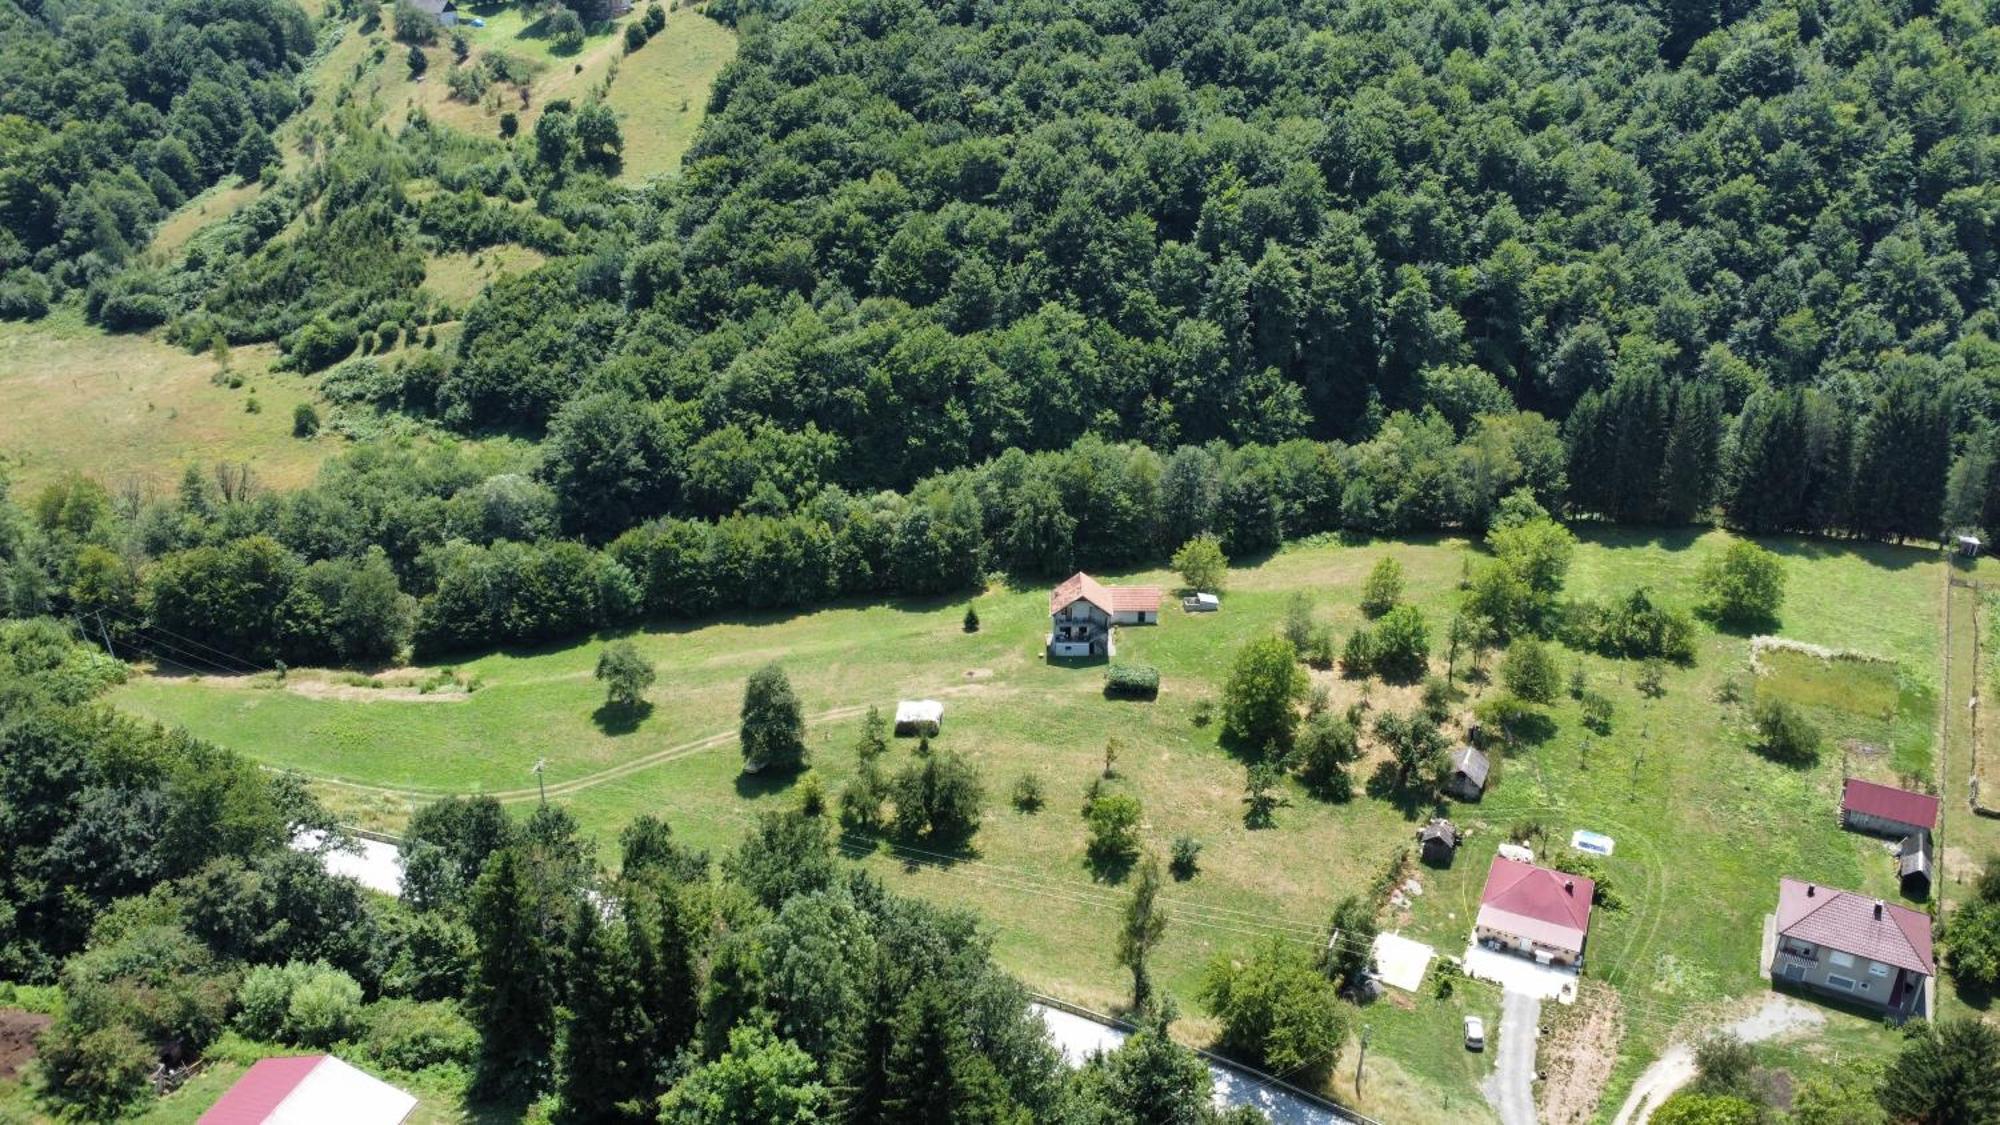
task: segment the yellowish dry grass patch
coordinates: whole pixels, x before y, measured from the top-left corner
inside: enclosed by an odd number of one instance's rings
[[[512,245],[502,245],[471,253],[453,252],[433,256],[426,260],[424,288],[442,300],[458,308],[464,307],[481,294],[487,285],[504,275],[526,273],[540,266],[547,258],[533,249]]]
[[[244,386],[232,389],[213,380],[219,365],[209,354],[191,355],[150,335],[110,334],[85,324],[75,311],[58,311],[39,323],[0,325],[0,458],[18,491],[25,493],[66,472],[79,469],[112,486],[134,481],[150,487],[169,487],[186,463],[247,462],[265,484],[286,488],[307,482],[320,462],[341,447],[330,434],[308,441],[291,437],[293,407],[313,398],[309,385],[298,377],[270,373],[275,350],[269,346],[237,347],[229,358],[231,369],[244,377]],[[249,414],[246,404],[253,392],[262,409]]]
[[[737,45],[734,33],[695,10],[673,11],[664,29],[643,48],[623,59],[607,103],[617,113],[625,142],[623,179],[638,182],[657,174],[676,172],[703,119],[711,83],[735,54]]]

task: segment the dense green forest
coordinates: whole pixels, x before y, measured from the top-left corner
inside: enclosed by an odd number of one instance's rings
[[[33,1095],[65,1120],[112,1121],[147,1104],[157,1064],[182,1067],[233,1034],[265,1053],[327,1048],[445,1096],[557,1122],[771,1123],[828,1121],[1150,1124],[1262,1120],[1214,1112],[1206,1064],[1167,1037],[1164,1014],[1119,1050],[1074,1071],[1063,1065],[1021,986],[991,963],[988,936],[969,914],[898,896],[837,858],[827,820],[798,813],[770,814],[719,862],[676,841],[666,823],[642,817],[622,833],[613,872],[559,805],[514,820],[493,799],[448,799],[418,811],[408,830],[405,891],[392,899],[325,872],[320,855],[286,847],[297,831],[328,829],[328,817],[299,784],[195,739],[116,715],[92,697],[123,670],[52,621],[0,621],[0,980],[56,983],[61,1013],[43,1038]]]
[[[477,138],[414,114],[393,130],[347,85],[297,142],[303,166],[168,260],[151,258],[93,283],[87,307],[107,325],[158,325],[188,348],[274,340],[358,435],[416,425],[529,439],[471,451],[378,440],[331,464],[312,489],[274,497],[235,471],[190,470],[176,496],[146,496],[69,480],[33,498],[0,549],[16,611],[86,613],[225,664],[366,659],[559,637],[646,617],[972,587],[993,567],[1030,575],[1158,561],[1193,533],[1214,532],[1239,557],[1314,532],[1479,529],[1517,488],[1557,515],[1646,524],[1720,520],[1747,530],[1927,539],[1957,527],[2000,532],[1996,139],[2000,22],[1991,2],[1722,5],[1202,2],[954,5],[862,0],[769,5],[716,0],[743,37],[680,177],[618,186],[619,126],[595,94],[545,105],[531,126]],[[419,289],[428,252],[531,245],[552,259],[455,309]],[[329,34],[421,35],[367,6],[329,16]],[[84,65],[47,56],[48,83]]]
[[[38,317],[67,293],[88,292],[93,309],[115,324],[122,313],[103,307],[120,272],[145,248],[157,220],[228,173],[255,181],[278,156],[267,132],[298,108],[298,75],[316,45],[312,25],[292,0],[8,0],[0,10],[0,134],[0,318]]]

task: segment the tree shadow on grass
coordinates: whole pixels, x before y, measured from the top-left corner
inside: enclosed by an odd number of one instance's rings
[[[1137,853],[1110,853],[1112,854],[1092,855],[1087,854],[1085,864],[1095,881],[1115,885],[1123,882],[1137,862]]]
[[[1406,821],[1414,821],[1432,816],[1443,816],[1447,806],[1436,794],[1401,782],[1394,762],[1385,760],[1379,763],[1366,782],[1365,791],[1368,796],[1381,800],[1397,809]]]
[[[634,705],[607,702],[592,712],[592,720],[601,732],[609,736],[618,737],[633,733],[643,721],[652,714],[654,707],[650,701],[641,701]]]
[[[734,789],[739,799],[756,800],[783,792],[791,787],[804,771],[802,767],[767,766],[755,772],[744,770],[738,772],[734,784]]]

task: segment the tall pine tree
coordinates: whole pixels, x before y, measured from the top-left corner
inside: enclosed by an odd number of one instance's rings
[[[1950,446],[1946,414],[1939,393],[1910,372],[1894,377],[1880,395],[1860,432],[1854,477],[1853,530],[1865,536],[1932,539],[1942,531],[1943,507]]]
[[[570,932],[566,1020],[558,1071],[563,1122],[626,1122],[637,1125],[655,1120],[654,1101],[663,1090],[657,1079],[663,1059],[653,1056],[654,1033],[642,1001],[639,976],[622,925],[606,925],[596,903],[580,902]]]
[[[477,941],[474,972],[467,998],[467,1013],[482,1038],[476,1084],[489,1095],[526,1097],[544,1086],[553,1039],[555,997],[540,920],[517,851],[508,847],[494,854],[474,888],[469,919]]]

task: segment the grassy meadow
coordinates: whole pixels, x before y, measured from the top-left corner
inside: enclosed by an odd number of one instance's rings
[[[1173,918],[1155,974],[1179,997],[1193,1038],[1212,1030],[1194,997],[1204,963],[1263,939],[1317,944],[1334,901],[1370,885],[1430,811],[1360,794],[1347,805],[1324,804],[1293,787],[1272,828],[1251,831],[1242,824],[1243,766],[1195,716],[1218,696],[1235,650],[1277,625],[1292,592],[1307,591],[1341,638],[1357,626],[1360,582],[1384,553],[1402,561],[1409,599],[1426,610],[1438,649],[1472,545],[1453,538],[1351,545],[1302,544],[1232,573],[1221,614],[1189,616],[1169,607],[1160,626],[1120,630],[1120,657],[1161,669],[1157,703],[1106,701],[1099,669],[1054,666],[1042,660],[1046,588],[994,589],[976,599],[982,630],[962,632],[963,600],[881,602],[671,626],[632,637],[661,672],[640,722],[604,712],[592,671],[598,645],[486,653],[443,667],[380,670],[371,677],[294,670],[287,680],[171,673],[137,678],[114,696],[129,711],[175,723],[271,764],[326,779],[320,790],[351,820],[393,830],[411,807],[437,793],[486,791],[520,806],[537,799],[531,764],[545,758],[547,790],[607,845],[634,814],[663,814],[690,842],[725,849],[760,811],[794,804],[793,780],[743,777],[732,730],[743,679],[764,661],[782,661],[804,703],[815,767],[834,793],[854,767],[850,747],[865,708],[923,696],[946,703],[942,744],[971,755],[987,783],[985,823],[966,852],[938,856],[849,838],[848,851],[898,888],[974,908],[993,926],[1000,959],[1033,987],[1101,1008],[1117,1005],[1129,984],[1109,956],[1123,886],[1086,866],[1079,803],[1115,737],[1117,782],[1143,799],[1145,844],[1161,852],[1183,832],[1203,841],[1200,874],[1168,891]],[[1786,660],[1776,675],[1752,675],[1749,637],[1702,629],[1695,664],[1670,670],[1658,699],[1637,692],[1634,664],[1564,653],[1617,707],[1610,735],[1591,734],[1566,695],[1552,709],[1549,736],[1503,757],[1485,801],[1449,813],[1472,834],[1451,870],[1411,869],[1423,889],[1386,924],[1453,953],[1463,947],[1493,845],[1516,825],[1541,824],[1553,849],[1580,827],[1616,837],[1607,869],[1621,906],[1596,913],[1588,975],[1610,985],[1625,1032],[1603,1111],[1669,1038],[1766,989],[1758,973],[1758,930],[1781,874],[1893,895],[1891,860],[1880,842],[1840,832],[1834,812],[1844,758],[1884,775],[1931,776],[1944,570],[1927,551],[1782,540],[1791,593],[1778,631],[1789,639],[1881,657],[1884,664]],[[1376,1038],[1360,1108],[1403,1120],[1476,1120],[1487,1112],[1475,1089],[1488,1063],[1457,1048],[1454,1027],[1465,1009],[1497,1017],[1497,994],[1468,984],[1451,1001],[1391,994],[1365,1014]],[[1585,532],[1565,594],[1611,597],[1643,584],[1668,603],[1690,605],[1695,566],[1727,541],[1725,534]],[[1760,690],[1791,697],[1828,733],[1828,750],[1808,769],[1771,763],[1749,750],[1749,703]],[[1315,675],[1340,706],[1365,696],[1373,710],[1409,708],[1415,690]],[[1042,776],[1048,805],[1032,816],[1007,804],[1014,779],[1029,771]],[[1853,666],[1870,670],[1863,692],[1820,681]],[[1835,1012],[1838,1034],[1880,1034]],[[1383,754],[1373,747],[1357,771],[1357,791]],[[1173,585],[1168,573],[1104,576]],[[900,739],[890,768],[909,758],[911,742]],[[1472,683],[1467,707],[1495,689]]]
[[[291,434],[293,407],[313,398],[310,385],[296,377],[270,373],[276,350],[267,346],[239,347],[229,357],[229,370],[244,381],[234,389],[216,378],[221,369],[211,354],[192,354],[161,341],[156,334],[113,334],[87,324],[77,309],[59,309],[37,323],[0,323],[0,464],[21,496],[67,471],[86,471],[113,488],[132,480],[151,487],[171,487],[185,464],[225,460],[249,463],[264,483],[285,488],[307,482],[320,462],[343,444],[329,433],[308,441]],[[260,411],[248,411],[254,397]]]
[[[694,9],[671,11],[665,28],[638,51],[624,57],[607,101],[618,117],[624,141],[622,180],[640,183],[652,176],[676,172],[704,117],[711,83],[736,53],[735,33]]]

